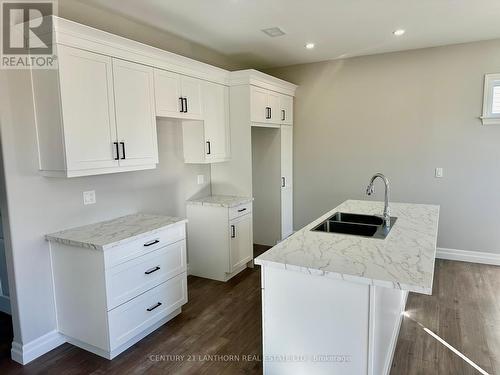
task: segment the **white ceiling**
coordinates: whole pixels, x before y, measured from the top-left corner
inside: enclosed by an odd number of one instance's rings
[[[89,3],[118,12],[126,16],[179,35],[230,56],[237,62],[257,68],[280,66],[339,58],[491,39],[500,38],[500,0],[140,0],[85,0]],[[270,38],[259,30],[275,26],[279,27],[287,33],[282,37]],[[398,28],[406,29],[406,34],[397,38],[391,33]],[[307,51],[303,46],[308,42],[314,42],[317,47]]]

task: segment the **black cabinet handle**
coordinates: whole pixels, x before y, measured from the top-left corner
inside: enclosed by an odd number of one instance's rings
[[[147,308],[147,311],[150,312],[155,309],[162,305],[162,304],[163,303],[159,302],[153,306],[149,308]]]
[[[266,107],[266,119],[271,119],[271,109],[270,107]]]
[[[286,119],[286,114],[285,110],[282,110],[282,121],[285,121]]]
[[[151,246],[160,242],[160,240],[156,239],[155,240],[148,242],[143,245],[144,246],[146,247]]]
[[[243,209],[239,209],[238,212],[241,212],[246,211],[246,208],[241,208]]]
[[[184,111],[186,114],[188,111],[188,99],[186,98],[184,98],[184,104],[185,102]]]
[[[231,225],[231,238],[235,238],[236,235],[235,230],[235,226],[233,225]]]
[[[147,275],[151,274],[159,270],[160,270],[160,266],[156,266],[156,267],[150,269],[144,272]]]
[[[119,160],[119,146],[118,142],[113,142],[113,143],[115,146],[116,155],[114,159],[115,160]]]
[[[282,187],[285,187],[286,185],[286,181],[285,177],[282,177]]]
[[[120,142],[120,144],[122,147],[122,155],[121,159],[125,159],[126,158],[125,149],[125,142]]]
[[[269,119],[273,118],[272,117],[272,109],[273,108],[269,107]]]
[[[211,145],[210,141],[207,141],[208,149],[207,154],[210,155],[211,153]]]
[[[180,107],[180,112],[183,113],[184,111],[184,101],[182,97],[179,97],[180,103],[181,109]]]

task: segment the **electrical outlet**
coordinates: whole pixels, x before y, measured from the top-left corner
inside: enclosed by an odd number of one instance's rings
[[[435,177],[438,178],[442,178],[443,176],[443,168],[436,168],[435,171]]]
[[[204,175],[198,175],[197,178],[197,184],[199,185],[203,185],[204,183]]]
[[[87,191],[83,192],[83,201],[84,205],[96,204],[96,197],[95,190],[91,190],[93,191]]]

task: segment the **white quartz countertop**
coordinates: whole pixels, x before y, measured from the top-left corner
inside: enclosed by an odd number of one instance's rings
[[[264,266],[276,267],[339,279],[427,294],[432,293],[439,215],[439,206],[433,205],[398,203],[390,203],[391,215],[398,218],[386,239],[379,239],[333,233],[310,231],[317,225],[335,213],[339,212],[380,215],[383,211],[383,202],[348,200],[308,225],[255,259],[255,263]]]
[[[227,196],[220,195],[213,195],[197,199],[192,199],[187,201],[187,204],[194,205],[200,205],[220,207],[225,207],[229,208],[253,201],[252,197]]]
[[[181,218],[158,215],[146,214],[139,213],[121,217],[111,220],[83,226],[45,235],[47,240],[62,243],[68,245],[103,250],[114,247],[129,241],[148,235],[175,224],[182,222],[187,222],[187,220]]]

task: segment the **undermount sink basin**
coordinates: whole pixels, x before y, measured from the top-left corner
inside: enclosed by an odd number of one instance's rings
[[[390,226],[386,227],[383,222],[383,218],[378,216],[372,215],[354,214],[350,213],[336,212],[336,213],[311,230],[314,231],[345,234],[384,239],[386,238],[397,219],[396,217],[391,217]]]

